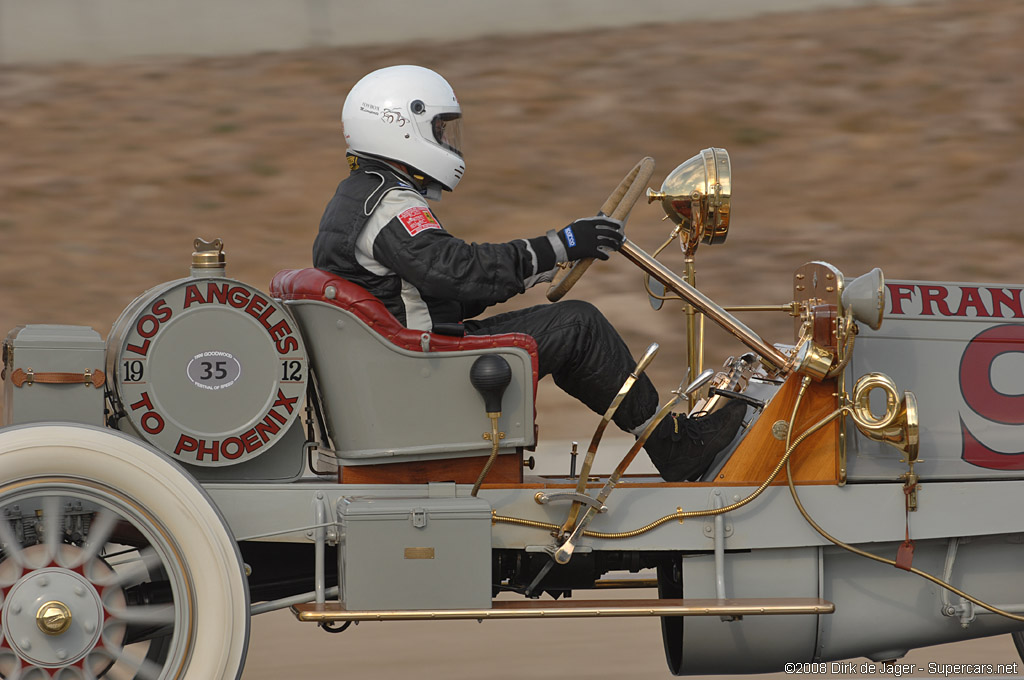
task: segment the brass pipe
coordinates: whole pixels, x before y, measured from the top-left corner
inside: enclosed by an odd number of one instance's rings
[[[632,538],[648,532],[668,522],[680,519],[680,513],[674,513],[663,517],[635,530],[624,532],[602,532],[584,529],[581,535],[586,537],[613,540]],[[498,515],[496,511],[492,511],[492,522],[496,524],[506,524],[546,530],[554,534],[560,529],[559,525],[540,521],[514,517]]]
[[[786,372],[787,357],[780,351],[766,342],[744,324],[727,312],[720,306],[669,269],[649,255],[626,237],[620,251],[625,257],[666,286],[678,294],[733,335],[775,369],[781,372]]]

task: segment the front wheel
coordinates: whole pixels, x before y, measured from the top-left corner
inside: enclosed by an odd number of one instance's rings
[[[0,677],[23,680],[91,680],[95,678],[134,678],[140,680],[238,678],[244,664],[249,632],[248,588],[237,546],[215,506],[199,485],[168,458],[139,442],[109,430],[73,425],[43,425],[14,428],[0,433]]]

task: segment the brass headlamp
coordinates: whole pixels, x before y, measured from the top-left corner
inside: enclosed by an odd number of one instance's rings
[[[671,238],[678,232],[686,266],[685,282],[695,287],[695,253],[700,243],[714,244],[724,242],[728,232],[731,212],[731,165],[728,153],[724,148],[708,148],[676,167],[665,179],[660,191],[647,190],[648,203],[659,200],[668,217],[679,226]],[[691,377],[703,369],[703,317],[698,315],[693,303],[685,306],[687,325],[688,366]],[[695,397],[690,396],[691,409],[695,404]]]
[[[695,248],[701,242],[711,245],[725,242],[729,227],[731,200],[731,166],[728,152],[723,148],[706,148],[674,169],[663,182],[660,192],[649,189],[647,195],[649,203],[659,200],[669,218],[681,226],[686,238],[686,245]]]

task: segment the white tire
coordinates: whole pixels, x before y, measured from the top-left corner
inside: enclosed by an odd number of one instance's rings
[[[0,675],[6,678],[50,677],[89,680],[106,675],[113,666],[120,665],[117,677],[200,680],[240,678],[250,635],[248,586],[238,548],[219,511],[202,488],[174,462],[145,444],[113,431],[78,425],[50,424],[0,429],[0,608]]]

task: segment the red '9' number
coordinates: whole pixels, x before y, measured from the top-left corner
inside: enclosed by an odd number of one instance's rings
[[[973,411],[987,420],[1001,424],[1024,425],[1024,394],[1005,394],[997,390],[992,383],[992,364],[998,357],[1011,353],[1024,353],[1024,325],[1007,324],[991,327],[980,333],[971,340],[962,356],[959,373],[961,392],[966,403]],[[978,440],[961,420],[963,447],[962,457],[966,462],[990,469],[1024,469],[1024,452],[1014,453],[1003,453],[992,450]]]

